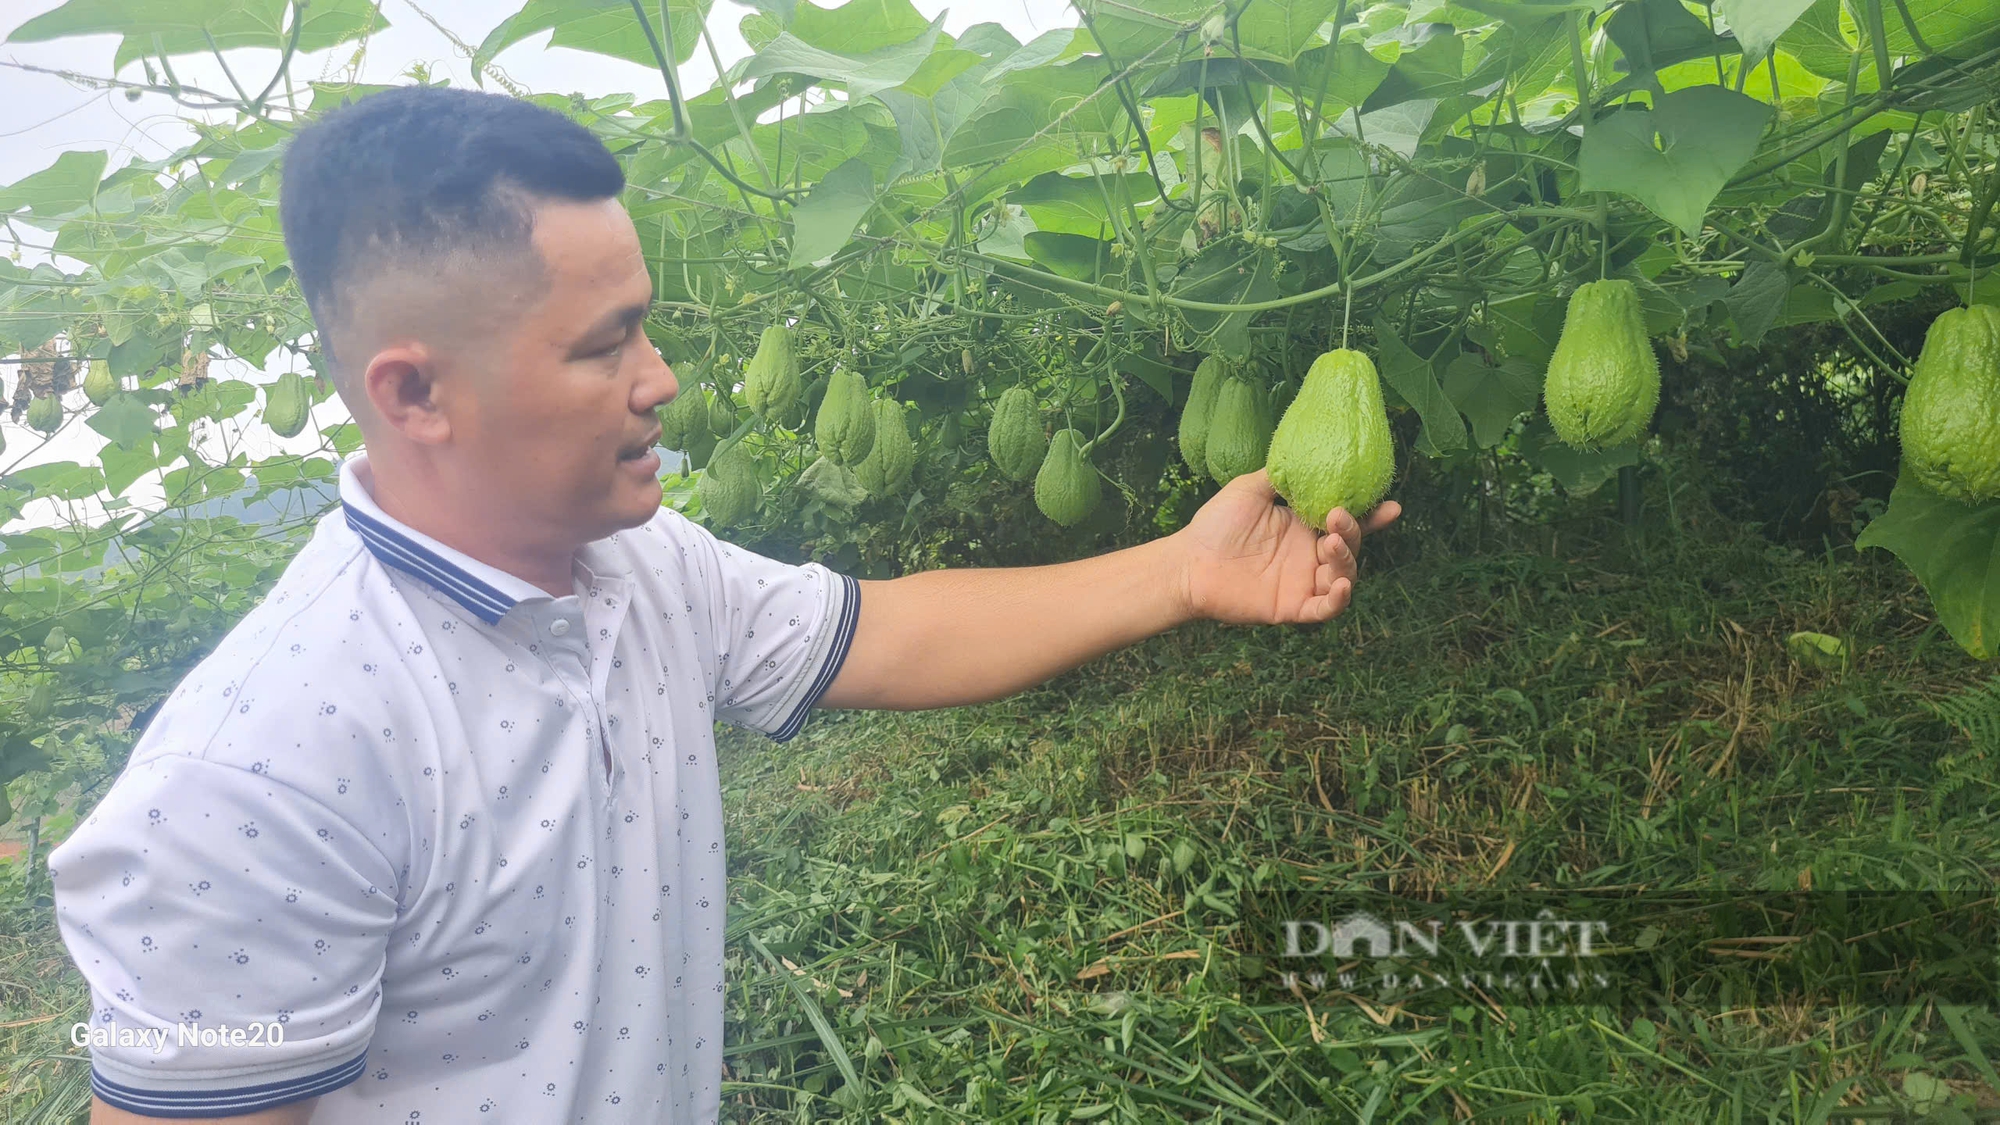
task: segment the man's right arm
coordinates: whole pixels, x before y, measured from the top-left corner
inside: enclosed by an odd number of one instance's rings
[[[86,1041],[92,1056],[93,1120],[305,1121],[313,1100],[359,1078],[379,1008],[388,937],[397,917],[398,875],[365,829],[315,795],[286,782],[288,761],[276,758],[253,769],[173,753],[134,762],[49,861],[59,929],[93,996]]]

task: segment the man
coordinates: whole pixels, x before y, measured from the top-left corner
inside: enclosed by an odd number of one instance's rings
[[[367,450],[340,465],[341,510],[325,519],[264,601],[174,690],[106,797],[51,859],[61,933],[92,989],[93,1122],[169,1117],[263,1122],[716,1120],[721,1067],[725,857],[712,725],[718,719],[788,740],[814,707],[922,709],[998,699],[1195,617],[1242,623],[1320,623],[1348,605],[1361,538],[1399,514],[1389,502],[1364,526],[1336,511],[1323,538],[1278,505],[1263,473],[1237,479],[1174,536],[1089,560],[1040,568],[938,571],[869,583],[735,549],[660,503],[655,412],[679,387],[642,330],[653,292],[613,159],[588,132],[556,113],[507,97],[416,86],[370,96],[301,131],[287,156],[280,217],[295,273]]]

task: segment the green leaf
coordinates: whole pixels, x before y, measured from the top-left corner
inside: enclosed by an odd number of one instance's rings
[[[1906,473],[1895,485],[1887,511],[1869,524],[1856,541],[1857,548],[1879,547],[1891,551],[1914,573],[1930,596],[1940,621],[1953,637],[1975,659],[1991,660],[2000,649],[2000,500],[1972,506],[1931,493],[1909,480]]]
[[[27,208],[34,219],[45,219],[37,225],[52,229],[45,220],[74,211],[88,205],[94,196],[106,164],[107,154],[101,150],[63,152],[50,167],[30,174],[0,190],[0,216]]]
[[[1423,432],[1431,448],[1441,452],[1464,448],[1467,442],[1466,426],[1457,409],[1441,388],[1433,366],[1402,341],[1391,326],[1378,317],[1374,323],[1381,366],[1380,373],[1385,383],[1417,412],[1423,424]]]
[[[945,152],[958,131],[985,103],[991,90],[976,71],[958,75],[930,94],[918,94],[906,86],[876,93],[896,119],[902,154],[889,171],[889,183],[911,173],[922,175],[937,171],[943,164]],[[949,56],[978,58],[967,51],[936,51],[931,60]],[[920,82],[932,65],[928,61],[911,83]]]
[[[1474,439],[1482,449],[1500,444],[1518,416],[1534,406],[1541,390],[1541,372],[1533,365],[1518,359],[1507,359],[1496,365],[1489,364],[1473,353],[1461,353],[1445,369],[1442,385],[1447,396],[1471,423]]]
[[[1859,48],[1843,28],[1841,0],[1816,0],[1779,37],[1777,47],[1792,56],[1808,71],[1823,78],[1844,83],[1851,57]],[[1858,92],[1876,89],[1876,77],[1870,67],[1863,67]]]
[[[1715,8],[1737,40],[1747,63],[1759,61],[1812,4],[1815,0],[1719,0]]]
[[[1588,495],[1616,476],[1620,468],[1637,465],[1640,451],[1636,442],[1611,449],[1593,452],[1578,451],[1561,442],[1546,419],[1538,415],[1524,429],[1521,440],[1521,454],[1532,464],[1548,472],[1572,495]]]
[[[942,34],[942,14],[921,33],[909,41],[849,56],[814,45],[789,32],[783,33],[750,59],[739,74],[746,79],[781,73],[794,73],[843,84],[851,102],[906,83],[917,74]]]
[[[1245,55],[1257,55],[1289,63],[1313,41],[1322,24],[1333,16],[1339,0],[1258,0],[1242,7],[1236,21],[1236,36]]]
[[[1400,29],[1393,33],[1401,43],[1401,54],[1379,86],[1366,98],[1361,107],[1364,114],[1372,115],[1386,107],[1409,102],[1428,102],[1433,112],[1436,102],[1464,92],[1466,40],[1445,25],[1424,24]]]
[[[1026,234],[1022,240],[1025,250],[1033,260],[1061,276],[1082,281],[1095,281],[1110,263],[1109,243],[1079,235],[1055,232],[1034,231]]]
[[[1423,133],[1430,123],[1438,105],[1435,99],[1420,99],[1405,101],[1360,115],[1358,120],[1353,110],[1330,124],[1336,134],[1371,145],[1385,147],[1407,159],[1413,158]]]
[[[1605,190],[1627,194],[1692,236],[1698,235],[1708,206],[1730,177],[1752,157],[1773,107],[1720,86],[1696,86],[1658,96],[1653,110],[1625,110],[1589,124],[1579,160],[1582,191]]]
[[[831,8],[824,8],[808,3],[798,5],[790,18],[787,30],[800,41],[823,50],[843,55],[856,55],[907,42],[926,31],[934,22],[921,14],[908,0],[847,0]]]
[[[875,201],[872,173],[866,162],[857,157],[844,162],[813,187],[808,197],[793,209],[793,242],[790,267],[800,268],[829,257],[842,248]]]
[[[520,10],[496,26],[480,44],[470,65],[476,75],[497,55],[514,44],[546,30],[555,30],[548,44],[608,55],[651,68],[658,66],[655,54],[628,0],[531,0]],[[655,25],[652,30],[677,65],[691,59],[713,0],[667,0],[667,17],[672,26],[671,46],[663,29]],[[658,5],[650,0],[643,5],[652,20],[657,20]]]
[[[1994,38],[2000,35],[2000,0],[1905,0],[1910,15],[1931,52],[1963,56],[1976,47],[1990,46]],[[1900,55],[1916,54],[1920,51],[1894,6],[1896,0],[1881,0],[1884,7],[1886,39],[1891,54]]]
[[[1108,236],[1112,228],[1104,197],[1118,198],[1120,184],[1113,177],[1075,176],[1052,172],[1039,175],[1006,195],[1007,202],[1024,207],[1039,230],[1062,231],[1096,237]],[[1122,177],[1123,185],[1135,204],[1142,204],[1156,197],[1156,189],[1150,175],[1129,174]]]
[[[112,63],[114,72],[140,57],[210,53],[210,39],[222,50],[247,47],[282,48],[289,38],[288,0],[72,0],[58,8],[28,21],[9,35],[8,42],[44,41],[74,36],[115,33],[123,36]],[[314,0],[300,28],[297,49],[301,53],[319,51],[390,25],[373,0]]]
[[[149,438],[128,450],[115,443],[107,445],[100,450],[99,457],[104,475],[107,494],[114,496],[120,495],[141,476],[159,467],[160,461],[154,441]]]
[[[1230,7],[1216,0],[1147,0],[1142,4],[1129,3],[1124,0],[1084,0],[1081,7],[1097,40],[1112,62],[1119,67],[1129,66],[1143,59],[1153,63],[1172,62],[1178,56],[1174,42],[1186,29]],[[1200,50],[1198,36],[1189,45],[1195,52]]]
[[[1739,337],[1745,345],[1756,345],[1774,325],[1784,309],[1792,287],[1791,271],[1786,267],[1761,258],[1749,264],[1723,299],[1736,322]]]
[[[1642,77],[1687,59],[1734,51],[1736,44],[1715,35],[1710,28],[1685,8],[1679,0],[1638,0],[1621,6],[1606,23],[1606,33],[1624,54],[1633,78]]]
[[[90,415],[86,422],[89,427],[127,450],[135,449],[141,442],[150,442],[158,415],[136,395],[118,392]]]

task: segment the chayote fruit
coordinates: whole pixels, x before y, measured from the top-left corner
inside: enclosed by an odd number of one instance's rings
[[[1063,527],[1074,527],[1088,517],[1098,504],[1101,494],[1100,476],[1084,455],[1082,434],[1073,429],[1062,429],[1052,440],[1035,482],[1035,501],[1044,515]]]
[[[96,359],[89,362],[87,374],[83,382],[83,389],[89,401],[94,405],[103,405],[118,390],[117,381],[112,375],[108,361],[103,359]]]
[[[1544,396],[1550,423],[1559,438],[1575,449],[1591,451],[1623,445],[1640,437],[1651,420],[1660,398],[1660,376],[1656,354],[1648,337],[1636,287],[1628,280],[1612,279],[1581,284],[1567,306],[1565,322],[1546,374]]]
[[[1971,504],[2000,498],[2000,307],[1978,305],[1945,311],[1931,323],[1907,388],[1899,419],[1904,466],[1921,485],[1937,494]]]
[[[44,395],[34,399],[26,410],[24,420],[27,426],[43,434],[51,434],[61,427],[63,419],[63,410],[57,397],[53,395]]]
[[[1206,444],[1217,394],[1228,372],[1225,362],[1219,356],[1209,355],[1197,366],[1189,396],[1180,417],[1177,436],[1181,455],[1188,466],[1198,474],[1207,473]]]
[[[843,465],[852,467],[865,458],[872,446],[874,435],[874,416],[864,377],[858,372],[836,368],[830,378],[815,421],[815,437],[821,451]]]
[[[310,394],[303,374],[287,371],[266,389],[265,423],[281,437],[292,437],[302,431],[308,418],[310,409]]]
[[[767,422],[775,424],[788,417],[802,390],[800,366],[789,327],[774,323],[763,330],[758,348],[747,368],[743,391],[745,402],[755,414]]]
[[[704,471],[696,487],[704,511],[713,525],[725,527],[741,524],[756,514],[761,497],[761,487],[752,462],[739,442],[720,454]]]
[[[1270,441],[1267,468],[1272,486],[1313,530],[1324,530],[1331,510],[1343,507],[1358,520],[1386,494],[1394,472],[1393,442],[1377,370],[1368,356],[1350,349],[1336,349],[1316,359],[1282,417]]]
[[[1037,403],[1031,391],[1019,385],[1004,391],[995,405],[988,432],[988,452],[1005,477],[1014,481],[1024,481],[1035,474],[1046,458],[1048,443]]]
[[[1205,453],[1209,474],[1220,484],[1225,485],[1237,476],[1252,472],[1264,466],[1271,433],[1271,424],[1265,394],[1245,379],[1229,376],[1218,390],[1207,437]]]
[[[856,475],[870,494],[879,497],[890,496],[901,490],[911,477],[916,455],[915,446],[909,434],[904,407],[892,399],[874,399],[873,408],[875,414],[874,437],[870,452],[855,468]]]
[[[700,383],[691,381],[682,385],[675,397],[656,411],[662,432],[659,443],[671,450],[690,452],[703,436],[712,436],[710,409],[707,403],[704,389]]]

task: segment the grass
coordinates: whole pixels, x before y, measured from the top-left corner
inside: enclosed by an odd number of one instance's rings
[[[2000,860],[1996,762],[1932,707],[1988,677],[1935,627],[1921,589],[1887,556],[1807,555],[1687,510],[1636,539],[1589,520],[1495,532],[1475,555],[1414,530],[1372,546],[1360,598],[1344,618],[1322,629],[1183,627],[1000,703],[928,713],[828,713],[783,747],[732,731],[722,738],[732,884],[725,1121],[1445,1121],[1504,1116],[1534,1121],[1959,1120],[2000,1115],[2000,1020],[1983,1007],[1826,1005],[1806,996],[1727,1006],[1701,976],[1639,1008],[1464,1003],[1430,1014],[1337,995],[1271,998],[1242,991],[1234,954],[1247,940],[1242,904],[1261,879],[1432,896],[1542,887],[1651,886],[1985,888]],[[61,1033],[88,1002],[40,910],[20,909],[0,947],[1,1119],[68,1120],[86,1071]],[[1805,669],[1787,655],[1783,639],[1800,628],[1843,636],[1854,656],[1845,669]]]

